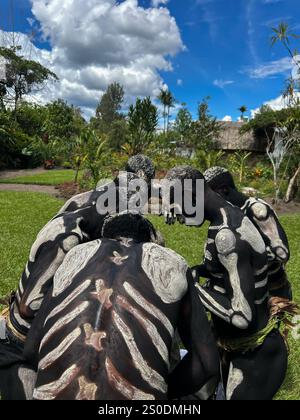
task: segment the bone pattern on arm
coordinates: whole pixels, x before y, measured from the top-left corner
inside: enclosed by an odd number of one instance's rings
[[[246,202],[243,208],[244,213],[250,218],[265,237],[269,243],[268,246],[269,258],[274,261],[277,261],[281,263],[287,263],[290,257],[289,243],[287,236],[275,212],[269,204],[260,199],[249,198]]]
[[[80,227],[80,223],[82,219],[80,214],[75,214],[70,224],[70,213],[67,222],[65,216],[63,216],[53,219],[42,229],[32,247],[30,252],[30,256],[27,264],[19,283],[15,301],[11,309],[11,320],[15,328],[23,334],[27,334],[28,330],[35,315],[40,308],[45,295],[52,284],[54,275],[64,260],[66,254],[77,245],[87,240],[88,236],[84,233]]]
[[[230,324],[240,329],[247,329],[252,320],[254,311],[254,280],[252,270],[249,261],[248,251],[246,247],[240,243],[238,245],[240,249],[237,250],[236,238],[233,232],[229,229],[222,229],[216,236],[215,242],[219,261],[224,268],[224,275],[226,295],[202,287],[196,284],[200,297],[204,306],[214,314]]]

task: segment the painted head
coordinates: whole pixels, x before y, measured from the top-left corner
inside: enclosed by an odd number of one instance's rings
[[[242,193],[237,190],[232,174],[225,168],[221,167],[213,167],[204,172],[204,177],[208,186],[215,192],[220,195],[227,201],[236,206],[241,207],[245,202],[247,198]]]
[[[155,168],[152,162],[147,156],[140,154],[134,156],[129,159],[125,168],[125,171],[136,174],[138,177],[143,178],[149,185],[151,181],[155,176]]]
[[[137,242],[157,242],[157,234],[151,222],[139,214],[135,214],[128,212],[127,213],[119,214],[112,216],[107,217],[104,223],[102,231],[102,237],[112,239],[117,239],[124,238],[131,239]]]
[[[284,262],[288,260],[289,256],[288,241],[285,233],[273,209],[266,203],[251,197],[250,199],[237,190],[232,176],[227,169],[220,167],[212,167],[204,173],[205,180],[210,188],[232,204],[241,208],[244,213],[254,224],[261,234],[268,249],[269,253],[269,259]]]
[[[190,226],[201,226],[204,222],[204,192],[205,182],[204,177],[201,172],[189,166],[179,166],[170,170],[167,174],[163,182],[162,195],[167,224],[173,224],[176,219],[181,223]],[[169,208],[167,210],[168,204],[170,204]]]

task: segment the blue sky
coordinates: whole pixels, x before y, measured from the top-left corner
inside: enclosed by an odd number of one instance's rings
[[[172,65],[172,70],[159,64],[152,71],[157,79],[166,83],[179,102],[185,102],[195,114],[199,100],[206,96],[211,96],[211,112],[221,119],[227,115],[235,119],[239,116],[238,108],[245,104],[249,110],[255,109],[265,102],[274,100],[280,96],[285,79],[289,76],[289,64],[285,50],[280,44],[272,48],[270,43],[271,27],[282,21],[288,22],[293,30],[300,34],[300,13],[299,0],[171,0],[163,2],[176,22],[177,27],[180,32],[182,44],[177,40],[177,51],[170,39],[170,57],[167,50],[160,54]],[[32,14],[32,3],[28,0],[1,0],[0,21],[0,28],[7,31],[12,29],[11,10],[9,6],[14,3],[14,19],[15,31],[29,34],[33,31],[37,34],[37,29],[42,27],[45,35],[46,22],[54,25],[54,17],[51,21],[38,7],[43,0],[33,0],[35,8]],[[40,32],[34,41],[37,48],[51,51],[55,44],[62,48],[58,33],[56,29],[57,36],[51,34],[46,41]],[[140,0],[138,6],[147,9],[153,6],[153,0]],[[130,81],[131,96],[139,94],[139,90],[133,88]],[[92,107],[86,98],[82,105],[87,108]],[[80,95],[74,99],[76,105],[80,105]],[[105,62],[102,67],[111,68],[111,63]],[[168,39],[168,31],[165,27],[165,38]],[[82,5],[81,0],[73,0],[79,4]],[[125,0],[132,3],[136,0]],[[72,100],[72,95],[66,99]]]

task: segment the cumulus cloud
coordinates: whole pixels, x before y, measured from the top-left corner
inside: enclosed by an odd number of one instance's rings
[[[224,122],[232,122],[233,121],[231,116],[226,116],[221,120]]]
[[[287,108],[288,104],[286,99],[285,99],[282,95],[274,99],[264,102],[263,106],[264,105],[270,106],[273,110],[280,110],[286,108]],[[252,118],[259,112],[260,108],[256,108],[256,109],[251,110],[251,116]],[[296,97],[300,99],[300,93],[295,93]]]
[[[168,0],[152,0],[152,2],[151,2],[153,6],[153,7],[157,7],[161,5],[165,5],[170,1]]]
[[[88,114],[92,114],[99,98],[109,83],[116,81],[122,84],[126,92],[128,101],[137,96],[155,96],[164,85],[160,71],[172,71],[172,58],[185,49],[183,44],[178,26],[167,8],[140,7],[137,0],[125,0],[121,3],[115,0],[70,0],[66,1],[56,0],[31,0],[34,18],[40,27],[43,38],[52,46],[50,51],[40,49],[32,47],[39,60],[57,74],[61,81],[52,88],[50,97],[61,97],[78,106],[82,106]],[[168,2],[163,1],[152,3],[163,4]]]

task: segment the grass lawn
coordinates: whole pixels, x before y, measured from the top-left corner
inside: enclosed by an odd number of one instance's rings
[[[34,193],[0,192],[0,221],[1,225],[0,248],[0,295],[4,295],[16,286],[27,259],[30,247],[39,231],[61,206],[61,201],[43,194]],[[203,245],[205,240],[206,228],[189,228],[179,225],[171,227],[164,224],[163,219],[152,217],[151,219],[156,226],[163,234],[166,239],[166,245],[185,257],[190,265],[198,264],[203,253]],[[294,288],[295,301],[300,302],[300,283],[298,279],[300,268],[300,243],[299,239],[300,225],[300,213],[299,215],[285,216],[281,218],[290,240],[292,259],[288,267],[289,276]],[[299,341],[290,340],[291,353],[289,363],[289,369],[285,383],[276,399],[293,400],[300,400],[300,350]]]
[[[59,170],[53,169],[55,170],[50,170],[44,173],[19,177],[11,178],[4,178],[0,180],[0,183],[19,184],[27,184],[48,185],[53,185],[55,186],[63,183],[68,182],[74,181],[75,173],[72,169]]]

